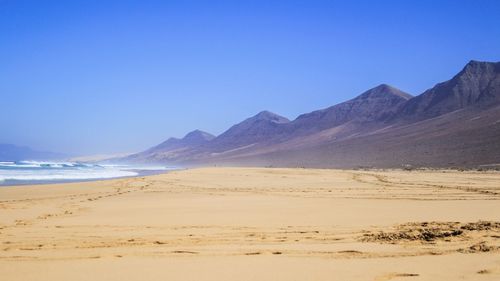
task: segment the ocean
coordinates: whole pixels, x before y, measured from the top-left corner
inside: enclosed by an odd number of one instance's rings
[[[144,166],[122,165],[97,164],[74,162],[55,162],[33,161],[17,161],[15,162],[0,162],[0,185],[15,185],[36,184],[49,183],[70,182],[94,180],[137,176],[142,175],[157,174],[165,171],[178,169],[173,167],[159,166]]]

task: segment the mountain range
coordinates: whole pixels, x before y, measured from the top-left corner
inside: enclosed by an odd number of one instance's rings
[[[198,130],[191,132],[181,139],[172,138],[145,151],[117,160],[131,162],[157,162],[187,166],[210,165],[233,165],[354,168],[352,167],[400,167],[406,165],[437,167],[465,167],[500,164],[500,62],[487,62],[471,61],[452,79],[441,83],[415,97],[394,87],[384,84],[368,90],[351,100],[323,109],[300,115],[293,121],[268,111],[263,111],[233,126],[218,136]]]
[[[59,153],[41,151],[37,151],[25,146],[18,146],[11,144],[0,144],[0,161],[9,161],[32,160],[57,160],[65,158],[69,156]]]

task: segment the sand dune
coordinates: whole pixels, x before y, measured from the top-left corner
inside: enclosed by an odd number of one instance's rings
[[[0,280],[403,280],[499,280],[500,274],[500,172],[411,171],[366,171],[294,169],[236,168],[205,168],[173,172],[163,175],[81,183],[0,188]]]

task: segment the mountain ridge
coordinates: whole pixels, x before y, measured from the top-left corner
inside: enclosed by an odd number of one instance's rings
[[[154,162],[163,159],[161,158],[169,159],[173,158],[183,151],[197,147],[211,140],[216,137],[209,133],[197,129],[188,133],[181,139],[172,137],[161,143],[142,152],[130,155],[123,158],[118,158],[122,161],[130,162],[131,161],[138,161],[143,162],[149,159],[154,159]]]
[[[304,131],[307,133],[316,132],[349,122],[357,119],[361,121],[377,121],[384,120],[393,114],[402,103],[410,99],[411,95],[387,84],[381,84],[364,92],[354,98],[327,108],[300,115],[292,122],[294,127],[293,130]],[[315,123],[315,127],[311,130],[310,123]]]
[[[264,141],[276,134],[276,130],[282,125],[291,122],[288,118],[284,117],[272,112],[265,110],[232,126],[227,130],[215,138],[210,142],[204,145],[203,150],[213,150],[213,152],[221,152],[221,150],[229,150],[244,146],[251,145],[255,143]]]
[[[492,103],[500,102],[500,62],[493,63],[489,62],[483,62],[471,60],[462,70],[451,79],[447,81],[439,83],[432,88],[427,90],[407,103],[402,109],[398,117],[407,117],[413,115],[422,115],[421,118],[429,118],[464,108],[471,105],[485,105]]]
[[[500,62],[486,62],[470,61],[464,68],[449,80],[442,82],[414,97],[408,93],[386,84],[376,86],[347,101],[322,109],[300,115],[292,121],[269,111],[263,111],[234,125],[218,136],[177,153],[168,153],[169,157],[155,157],[154,160],[190,165],[196,165],[224,163],[239,164],[257,163],[264,165],[271,163],[282,166],[286,166],[287,153],[297,155],[310,151],[306,158],[316,155],[317,163],[306,161],[310,166],[343,166],[322,156],[327,155],[345,160],[346,166],[353,166],[354,162],[348,159],[349,152],[361,167],[370,154],[378,160],[379,166],[397,166],[413,160],[409,155],[414,154],[414,159],[426,159],[427,163],[422,160],[418,165],[441,165],[446,159],[446,153],[441,156],[443,161],[431,161],[432,157],[424,158],[416,153],[428,153],[428,149],[416,142],[420,139],[430,147],[434,154],[442,154],[437,147],[454,157],[453,163],[457,162],[455,152],[446,147],[446,142],[455,143],[451,136],[463,139],[463,165],[482,162],[473,156],[472,151],[486,159],[492,159],[488,155],[477,151],[473,146],[484,146],[484,151],[496,148],[495,142],[491,140],[500,130],[494,121],[497,115],[500,124],[500,106],[494,107],[500,104]],[[479,135],[490,136],[481,144],[461,133],[464,128]],[[455,120],[474,120],[482,118],[494,123],[489,124],[474,123],[477,128],[469,127],[465,124],[457,124]],[[394,155],[390,157],[371,152],[370,147]],[[435,139],[443,141],[442,147],[435,143]],[[358,155],[357,151],[365,151],[366,157]],[[260,157],[266,161],[249,161]],[[493,157],[497,157],[500,164],[500,155],[493,153]],[[366,161],[377,165],[377,161]],[[396,155],[401,155],[399,161]]]

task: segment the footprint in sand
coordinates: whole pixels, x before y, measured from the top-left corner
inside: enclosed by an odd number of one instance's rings
[[[419,276],[419,274],[409,273],[389,273],[375,278],[374,281],[382,281],[391,280],[395,278],[402,277],[415,277]]]
[[[482,275],[490,275],[488,274],[498,275],[500,272],[500,267],[498,266],[496,267],[485,269],[478,270],[476,273]]]

